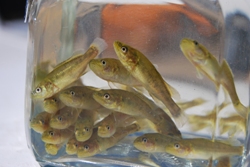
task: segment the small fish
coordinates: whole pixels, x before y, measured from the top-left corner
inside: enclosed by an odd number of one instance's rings
[[[55,144],[45,143],[45,149],[48,154],[53,155],[55,155],[59,152],[57,151],[61,149],[60,148],[65,144],[63,143],[59,144]]]
[[[73,135],[71,139],[70,138],[66,145],[66,153],[70,155],[73,155],[77,153],[77,150],[79,143],[76,139],[74,135]]]
[[[51,114],[46,112],[42,112],[37,115],[36,116],[36,117],[32,119],[30,123],[30,127],[35,131],[39,133],[42,133],[47,130],[50,126],[49,127],[49,123],[51,116]]]
[[[238,131],[242,131],[246,136],[246,131],[247,119],[244,118],[238,115],[233,115],[235,116],[232,116],[224,118],[220,118],[219,120],[220,134],[223,134],[228,131],[229,132],[229,136],[231,137]]]
[[[93,98],[102,105],[107,108],[112,110],[136,117],[145,118],[151,121],[155,126],[155,128],[159,133],[172,135],[181,136],[181,134],[175,124],[169,116],[160,108],[156,105],[155,106],[154,102],[148,99],[139,93],[137,92],[131,92],[123,90],[117,89],[111,89],[109,90],[102,90],[98,91],[93,94]]]
[[[220,65],[217,60],[205,47],[194,40],[186,38],[183,38],[180,43],[180,47],[183,53],[188,60],[194,65],[197,70],[199,74],[201,73],[206,76],[212,81],[213,81],[216,87],[216,90],[218,90],[220,85],[221,84],[228,93],[234,106],[236,110],[243,118],[246,117],[248,110],[240,101],[237,94],[234,83],[233,75],[231,70],[226,60],[223,60],[222,64]]]
[[[104,50],[106,49],[107,45],[103,39],[97,38],[96,38],[85,53],[73,56],[59,64],[38,84],[32,92],[32,97],[37,99],[46,98],[50,97],[57,93],[67,86],[81,77],[85,72],[87,66],[90,60],[94,58],[98,55]]]
[[[42,137],[43,138],[41,138],[43,142],[53,144],[58,144],[66,142],[67,140],[71,138],[74,132],[74,127],[72,126],[66,129],[61,129],[63,130],[51,128],[47,129],[44,133],[43,131]]]
[[[96,133],[88,140],[84,142],[82,142],[78,148],[77,152],[77,156],[80,158],[83,157],[87,157],[92,156],[106,150],[107,149],[114,146],[116,144],[125,137],[130,134],[135,132],[139,130],[140,128],[137,124],[133,124],[126,127],[121,127],[117,128],[117,130],[114,135],[108,138],[102,138],[97,135],[97,133]]]
[[[80,108],[88,110],[93,110],[101,108],[102,106],[92,98],[94,92],[95,92],[100,89],[88,86],[74,86],[60,92],[59,95],[60,100],[67,106],[73,107],[76,108]]]
[[[164,103],[164,105],[168,108],[178,127],[181,127],[186,123],[187,119],[185,115],[181,110],[179,106],[173,101],[169,88],[168,89],[169,85],[165,82],[160,74],[156,69],[152,63],[139,51],[132,47],[122,43],[118,41],[115,41],[113,45],[116,53],[119,59],[125,68],[135,77],[150,94],[151,96],[155,97]]]
[[[63,108],[65,106],[57,96],[55,96],[48,98],[44,99],[43,104],[44,111],[45,111],[49,113],[54,114],[59,110]]]
[[[187,110],[186,109],[200,105],[206,102],[204,99],[201,98],[197,98],[190,101],[180,102],[177,103],[179,107],[183,110]]]
[[[94,111],[90,110],[83,110],[80,114],[75,124],[75,131],[74,129],[75,136],[77,140],[82,142],[88,140],[92,135],[95,121],[97,116],[95,115],[98,114]]]
[[[233,74],[228,64],[224,59],[221,66],[220,81],[221,85],[223,86],[228,93],[230,97],[234,107],[237,112],[244,118],[246,118],[249,111],[250,110],[241,103],[239,98],[237,94],[234,82]]]
[[[198,73],[199,77],[201,77],[201,73],[202,74],[206,76],[212,81],[213,81],[215,85],[217,90],[219,89],[220,82],[220,65],[217,60],[204,46],[200,44],[196,41],[191,39],[185,38],[183,38],[180,43],[180,46],[181,50],[186,58],[194,65]]]
[[[98,124],[98,133],[97,131],[98,136],[103,137],[103,138],[110,137],[116,132],[116,128],[120,126],[126,126],[128,125],[135,121],[135,118],[132,117],[128,115],[121,113],[117,112],[113,112],[106,117],[100,122]],[[130,120],[127,122],[125,121]],[[128,119],[131,118],[133,119]],[[128,124],[126,125],[123,124]]]
[[[145,134],[135,139],[134,144],[134,146],[138,149],[142,151],[149,152],[166,152],[173,155],[181,158],[190,159],[217,159],[224,156],[228,156],[241,155],[243,154],[243,147],[241,146],[233,146],[220,141],[213,141],[206,139],[201,138],[187,139],[182,139],[164,135],[155,133],[151,133],[149,134]]]
[[[130,72],[127,71],[127,70],[121,63],[118,59],[109,58],[106,58],[102,59],[93,59],[89,62],[89,66],[92,71],[98,76],[101,78],[110,82],[115,82],[126,85],[131,86],[141,86],[140,82],[132,76]]]
[[[81,112],[81,110],[69,107],[65,106],[67,107],[65,107],[57,112],[56,114],[51,117],[50,123],[50,127],[58,129],[65,129],[74,124],[76,121],[80,112]]]

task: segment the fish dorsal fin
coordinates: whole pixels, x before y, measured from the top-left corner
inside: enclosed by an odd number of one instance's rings
[[[175,99],[176,100],[180,100],[181,98],[179,92],[174,88],[166,82],[165,83],[165,84],[170,93],[171,97]]]

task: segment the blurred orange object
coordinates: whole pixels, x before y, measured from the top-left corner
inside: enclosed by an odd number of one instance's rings
[[[102,14],[102,32],[101,36],[107,41],[108,45],[112,46],[114,41],[117,40],[127,43],[132,46],[149,54],[156,54],[157,50],[162,50],[162,48],[170,48],[172,42],[179,48],[179,39],[183,38],[183,35],[193,33],[198,33],[199,36],[203,36],[208,37],[212,36],[218,32],[216,28],[204,17],[190,8],[184,5],[169,4],[163,5],[119,5],[109,4],[103,7]],[[110,56],[114,56],[114,50],[110,47],[104,52]]]

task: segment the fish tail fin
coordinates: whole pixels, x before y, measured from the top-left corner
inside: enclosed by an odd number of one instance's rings
[[[127,132],[127,134],[130,134],[138,131],[142,129],[141,128],[139,124],[138,123],[134,123],[130,125],[125,127],[125,128]]]
[[[249,110],[248,108],[244,106],[241,102],[238,102],[233,104],[234,106],[234,107],[241,117],[242,116],[244,118],[246,118],[248,114]]]
[[[177,103],[178,105],[183,111],[189,108],[191,108],[202,104],[206,102],[207,102],[207,101],[201,98],[197,98],[191,101],[185,102],[181,102]]]
[[[96,47],[99,51],[99,53],[103,52],[108,46],[104,39],[100,38],[95,38],[91,45],[92,46]]]
[[[173,115],[171,111],[171,113],[173,117],[177,127],[180,128],[184,126],[184,125],[187,121],[187,117],[184,112],[183,113],[180,109],[180,113],[178,115],[176,114]]]
[[[181,98],[179,92],[173,87],[166,82],[165,81],[165,85],[169,91],[172,98],[176,100],[180,100]]]
[[[193,131],[198,131],[204,129],[208,127],[208,124],[204,123],[195,123],[197,124],[193,124],[191,128],[192,128]]]

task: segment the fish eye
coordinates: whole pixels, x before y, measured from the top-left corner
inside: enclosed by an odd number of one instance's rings
[[[70,91],[70,93],[73,97],[75,94],[75,92],[74,91]]]
[[[84,127],[85,131],[87,131],[88,133],[89,129],[90,128],[85,127],[85,129]]]
[[[126,53],[128,49],[126,48],[128,47],[123,46],[122,48],[121,46],[121,51],[124,53]]]
[[[193,41],[195,45],[198,45],[198,42],[197,41]]]
[[[42,124],[46,123],[43,121],[45,120],[43,120],[38,121]]]
[[[106,65],[106,61],[105,60],[101,60],[102,65]]]
[[[61,121],[62,121],[62,117],[60,116],[58,116],[58,120]]]
[[[49,135],[52,136],[54,135],[54,132],[53,131],[49,131]]]
[[[147,142],[147,138],[143,137],[142,140],[142,142],[146,143]]]
[[[175,143],[174,146],[177,150],[178,149],[180,148],[180,145],[177,143]]]
[[[110,96],[107,92],[105,95],[104,93],[104,98],[107,99],[111,98],[110,97]]]
[[[84,145],[84,149],[87,150],[89,149],[89,146],[88,145]]]
[[[106,125],[108,126],[106,126],[107,130],[110,130],[110,126]]]
[[[35,93],[41,93],[42,91],[43,90],[39,87],[37,87],[35,91],[37,92]]]

